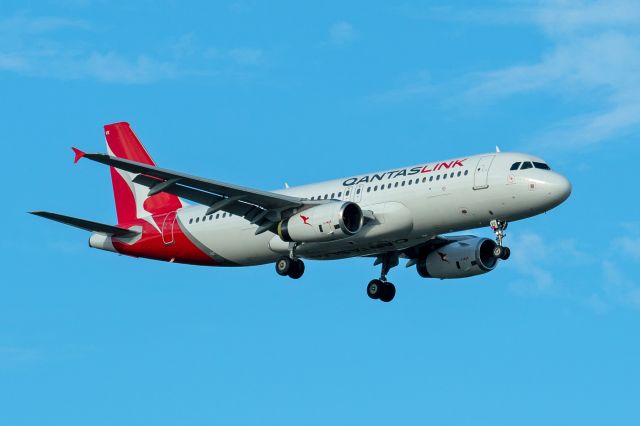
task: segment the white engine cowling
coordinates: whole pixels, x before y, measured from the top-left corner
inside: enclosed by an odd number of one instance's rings
[[[350,237],[361,230],[363,222],[363,213],[359,206],[352,202],[333,202],[313,207],[300,212],[289,218],[280,222],[277,227],[277,233],[283,241],[292,242],[319,242],[330,241]]]
[[[493,250],[497,244],[492,240],[485,238],[471,238],[469,239],[450,243],[431,252],[424,258],[419,260],[416,266],[419,275],[425,278],[438,278],[442,279],[463,278],[486,273],[492,271],[497,265],[497,259],[493,254]]]

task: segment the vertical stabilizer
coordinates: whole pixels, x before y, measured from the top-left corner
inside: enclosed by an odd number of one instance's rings
[[[112,180],[118,223],[128,223],[140,218],[174,211],[184,206],[178,197],[167,193],[161,193],[148,197],[149,188],[132,182],[136,174],[110,167]],[[132,130],[129,124],[125,122],[104,125],[108,153],[113,156],[155,166],[155,164]]]

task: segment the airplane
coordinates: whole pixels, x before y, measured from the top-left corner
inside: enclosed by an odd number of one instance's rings
[[[108,153],[87,153],[74,147],[75,163],[84,158],[110,167],[118,224],[110,225],[44,211],[34,211],[29,213],[93,232],[88,242],[90,247],[130,256],[187,264],[214,266],[248,266],[274,263],[277,274],[299,280],[305,272],[304,260],[329,260],[370,256],[381,269],[380,276],[367,284],[366,291],[369,298],[389,302],[395,298],[396,288],[386,277],[402,258],[423,278],[456,279],[488,273],[510,257],[510,249],[502,243],[509,223],[547,212],[564,202],[573,189],[568,179],[552,169],[539,157],[524,153],[495,152],[415,165],[295,187],[266,191],[199,177],[156,166],[127,122],[104,125]],[[496,240],[470,235],[443,235],[490,225]]]

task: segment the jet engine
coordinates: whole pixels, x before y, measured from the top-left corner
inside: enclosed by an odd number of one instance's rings
[[[438,278],[442,279],[463,278],[483,274],[493,270],[497,265],[497,259],[492,252],[497,245],[492,239],[474,237],[464,240],[450,243],[430,252],[427,256],[419,260],[416,265],[417,271],[421,277],[428,278]]]
[[[277,232],[281,239],[288,242],[320,242],[331,241],[349,237],[359,232],[363,224],[363,213],[358,204],[351,202],[333,202],[322,204],[299,212],[289,218],[278,223]]]

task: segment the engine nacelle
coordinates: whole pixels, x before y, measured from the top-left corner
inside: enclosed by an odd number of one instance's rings
[[[323,204],[304,210],[289,218],[280,222],[277,227],[277,233],[283,241],[292,242],[326,242],[349,237],[359,232],[363,223],[363,214],[361,208],[354,202],[332,202]]]
[[[450,243],[431,252],[424,258],[419,260],[416,266],[419,275],[425,278],[438,278],[442,279],[463,278],[483,274],[493,270],[496,267],[498,259],[493,255],[493,250],[497,244],[492,240],[485,238],[479,238],[475,237],[469,239]]]

